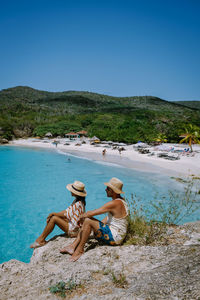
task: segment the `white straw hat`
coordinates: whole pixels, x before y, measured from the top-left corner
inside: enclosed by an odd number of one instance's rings
[[[124,194],[123,190],[122,192],[123,182],[117,178],[113,177],[114,178],[111,178],[109,182],[104,183],[104,184],[112,189],[115,193],[119,194],[123,193]]]
[[[68,184],[66,187],[69,191],[74,193],[76,195],[80,196],[85,197],[87,194],[85,190],[85,186],[82,182],[78,181],[74,181],[74,183],[72,184]]]

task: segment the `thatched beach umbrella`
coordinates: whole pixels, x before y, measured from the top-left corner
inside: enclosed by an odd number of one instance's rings
[[[100,139],[98,137],[94,136],[90,139],[90,142],[96,143],[100,143]]]
[[[51,132],[49,132],[45,134],[45,137],[52,137],[53,136]]]

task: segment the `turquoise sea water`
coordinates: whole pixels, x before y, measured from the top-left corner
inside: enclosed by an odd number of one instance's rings
[[[47,216],[50,212],[63,210],[70,205],[73,199],[70,193],[65,187],[67,183],[71,183],[75,180],[79,180],[84,182],[88,193],[86,210],[94,209],[102,205],[107,201],[104,183],[112,177],[119,177],[124,183],[124,189],[126,197],[130,199],[132,192],[143,199],[146,206],[156,192],[166,194],[169,188],[173,189],[177,188],[177,184],[169,178],[158,174],[144,173],[110,165],[106,165],[68,155],[63,155],[53,151],[4,146],[0,146],[0,235],[1,239],[0,256],[0,263],[14,258],[25,262],[29,262],[33,251],[28,247],[41,233],[45,225]],[[57,234],[63,233],[57,228],[50,236],[50,238]],[[67,161],[70,156],[71,162]],[[197,218],[197,214],[193,219]]]

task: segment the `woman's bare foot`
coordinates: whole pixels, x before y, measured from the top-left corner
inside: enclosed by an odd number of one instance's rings
[[[36,241],[34,243],[30,245],[30,248],[35,249],[43,246],[48,242],[46,241],[42,243],[40,243]]]
[[[69,253],[67,254],[73,255],[74,251],[74,248],[69,245],[70,246],[63,247],[65,248],[60,249],[60,253],[64,254]]]
[[[72,262],[74,262],[78,260],[84,253],[84,251],[82,252],[75,253],[77,252],[75,251],[72,256],[69,260]]]

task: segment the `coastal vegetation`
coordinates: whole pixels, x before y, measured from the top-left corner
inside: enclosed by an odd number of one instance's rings
[[[55,294],[63,298],[66,298],[66,295],[68,295],[72,293],[74,291],[81,288],[82,290],[82,286],[80,283],[79,285],[73,280],[71,279],[66,282],[66,283],[63,281],[61,281],[54,285],[49,288],[50,292],[53,294]]]
[[[187,107],[195,109],[200,109],[200,101],[177,101],[174,103],[180,104]]]
[[[137,195],[132,195],[132,199],[128,200],[129,208],[130,212],[128,222],[128,231],[127,235],[125,239],[125,244],[144,245],[164,244],[168,243],[166,237],[166,233],[169,226],[176,226],[182,222],[184,218],[189,216],[199,209],[199,189],[198,191],[200,177],[193,177],[187,179],[185,183],[184,192],[175,192],[169,191],[168,194],[161,197],[156,194],[155,193],[154,198],[144,210],[141,199],[136,196]]]
[[[192,153],[193,151],[192,144],[200,144],[200,128],[197,126],[190,124],[188,124],[185,128],[185,132],[182,136],[183,138],[180,142],[180,143],[187,142],[189,145]]]
[[[112,280],[115,286],[121,288],[126,288],[128,284],[128,282],[127,282],[125,274],[122,272],[118,275],[116,275],[112,270],[111,274],[112,276]]]
[[[160,139],[170,142],[176,142],[180,141],[180,135],[189,124],[200,127],[200,109],[189,107],[173,102],[166,101],[152,96],[134,97],[113,97],[94,93],[69,91],[65,92],[48,92],[36,90],[29,87],[18,87],[12,88],[0,91],[0,137],[5,138],[9,140],[13,138],[36,136],[43,137],[47,132],[51,132],[54,137],[58,136],[62,136],[71,131],[87,130],[90,137],[95,135],[102,140],[110,140],[129,143],[136,143],[138,140],[148,142],[154,141]]]

